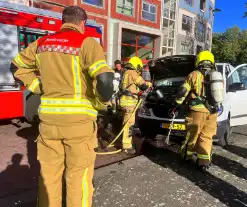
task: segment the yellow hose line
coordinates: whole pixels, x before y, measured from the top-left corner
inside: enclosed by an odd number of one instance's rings
[[[100,155],[108,155],[120,153],[122,151],[120,148],[119,150],[108,152],[98,152],[95,154]]]
[[[141,98],[135,108],[130,117],[126,122],[122,129],[116,137],[106,148],[112,147],[113,145],[121,135],[122,134],[124,130],[127,125],[127,124],[132,117],[134,115],[135,115],[136,112],[139,107],[143,101],[143,97],[142,100]],[[95,154],[102,155],[116,154],[122,151],[121,149],[118,150],[110,152],[98,152]]]

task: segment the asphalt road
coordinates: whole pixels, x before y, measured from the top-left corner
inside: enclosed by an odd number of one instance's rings
[[[230,144],[227,148],[223,149],[217,146],[214,147],[213,164],[209,171],[205,175],[196,170],[194,165],[184,165],[177,154],[173,151],[156,149],[152,147],[148,147],[148,152],[143,155],[125,161],[101,168],[97,169],[95,173],[95,182],[96,188],[93,206],[97,207],[104,206],[117,206],[156,207],[163,206],[180,207],[193,206],[197,207],[228,206],[236,207],[241,206],[247,206],[247,126],[242,126],[234,129]],[[35,207],[38,171],[39,166],[36,157],[36,144],[34,141],[37,135],[37,131],[26,124],[21,124],[20,128],[7,124],[1,124],[0,130],[0,207],[10,207],[14,206],[23,207]],[[121,156],[99,157],[97,166],[101,166],[127,157],[122,154]]]

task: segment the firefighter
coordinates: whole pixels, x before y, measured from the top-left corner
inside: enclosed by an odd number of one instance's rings
[[[140,74],[143,67],[143,64],[140,58],[136,57],[132,57],[126,65],[121,84],[121,88],[122,94],[120,98],[120,107],[122,108],[123,116],[123,125],[128,121],[123,133],[122,146],[125,152],[129,154],[135,154],[135,150],[132,145],[132,136],[135,120],[135,115],[131,116],[138,102],[138,93],[140,90],[143,91],[147,90],[148,88],[152,86],[152,84],[150,83],[146,83]]]
[[[62,207],[62,178],[65,170],[66,188],[66,197],[67,207],[88,207],[92,206],[93,187],[92,183],[96,154],[94,150],[98,145],[96,136],[97,128],[96,123],[97,111],[106,109],[113,92],[113,84],[114,71],[110,69],[105,60],[103,49],[94,39],[85,35],[84,33],[87,16],[86,12],[82,8],[75,6],[71,6],[64,9],[62,16],[62,20],[63,24],[60,31],[54,34],[46,36],[36,41],[16,56],[13,62],[16,68],[12,68],[15,78],[21,80],[28,89],[35,93],[41,93],[41,102],[39,109],[40,124],[39,129],[40,134],[37,139],[38,159],[41,165],[41,170],[39,182],[39,192],[38,207]],[[40,72],[40,77],[36,78],[35,71]]]
[[[212,142],[212,137],[216,134],[216,130],[217,110],[214,106],[210,106],[210,97],[212,100],[212,95],[210,95],[210,88],[208,79],[209,73],[215,70],[215,62],[214,57],[212,53],[208,51],[201,51],[197,56],[195,67],[196,65],[196,70],[189,74],[187,78],[177,94],[176,102],[178,105],[182,104],[186,97],[189,96],[189,113],[186,119],[187,129],[187,134],[186,139],[181,149],[181,154],[186,161],[191,161],[193,153],[197,153],[197,160],[198,168],[204,173],[208,168],[211,160]]]

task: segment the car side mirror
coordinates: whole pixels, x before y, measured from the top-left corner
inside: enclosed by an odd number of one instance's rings
[[[230,85],[228,89],[229,92],[234,92],[243,90],[247,89],[245,88],[245,84],[243,83],[234,83]]]

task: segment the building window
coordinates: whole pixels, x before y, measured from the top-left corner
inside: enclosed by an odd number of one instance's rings
[[[205,25],[203,23],[199,22],[198,23],[198,28],[196,33],[198,34],[196,35],[198,40],[198,41],[203,42],[205,41]]]
[[[99,44],[102,44],[103,47],[104,43],[104,25],[102,24],[98,24],[99,27],[102,33],[102,42]]]
[[[176,41],[175,38],[175,27],[176,23],[175,21],[176,17],[176,13],[177,1],[175,0],[164,0],[163,9],[164,7],[163,14],[163,30],[162,28],[163,34],[162,53],[162,55],[172,55],[174,52],[174,46]]]
[[[200,0],[200,9],[201,11],[205,11],[206,4],[206,0]]]
[[[185,54],[183,55],[189,54],[189,45],[187,43],[183,42],[181,42],[180,53],[181,54]]]
[[[210,28],[208,28],[207,31],[207,41],[211,41],[211,33],[212,33]]]
[[[191,32],[192,30],[192,18],[188,16],[184,15],[183,14],[182,21],[182,29],[186,31]]]
[[[157,6],[146,2],[144,0],[142,7],[142,18],[149,21],[156,22],[157,8]]]
[[[193,6],[193,0],[184,0],[185,3],[191,6]]]
[[[134,0],[117,0],[117,6],[116,10],[118,14],[119,13],[130,16],[134,16]]]
[[[202,50],[203,52],[203,47],[199,45],[197,45],[196,50],[196,54],[199,54]]]
[[[121,51],[121,55],[122,61],[128,61],[128,59],[134,56],[137,56],[145,62],[153,58],[154,52],[154,43],[155,39],[152,36],[140,33],[135,32],[128,30],[123,30],[122,34]]]
[[[209,18],[212,22],[213,16],[213,9],[210,5],[209,7]]]
[[[104,0],[82,0],[84,3],[99,7],[103,7],[104,5]]]

